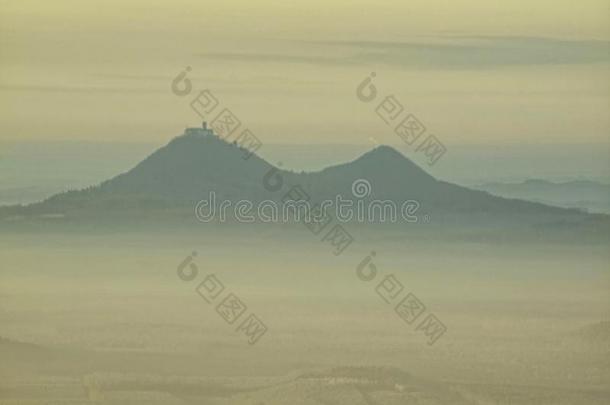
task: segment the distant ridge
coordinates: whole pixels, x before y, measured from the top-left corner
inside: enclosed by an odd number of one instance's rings
[[[476,187],[478,189],[487,191],[495,195],[508,198],[519,198],[567,208],[576,208],[590,212],[610,214],[610,185],[588,180],[576,180],[564,182],[551,182],[546,180],[536,179],[528,179],[520,183],[502,183],[496,182],[483,184]]]

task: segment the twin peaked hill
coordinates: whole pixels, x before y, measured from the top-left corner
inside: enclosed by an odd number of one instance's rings
[[[356,179],[366,179],[373,187],[369,198],[394,201],[399,207],[405,200],[417,200],[420,204],[420,213],[428,214],[434,223],[520,224],[532,225],[555,224],[574,226],[609,221],[605,215],[590,215],[579,211],[560,208],[521,200],[500,198],[486,192],[473,190],[436,179],[391,147],[380,146],[350,162],[330,167],[317,172],[297,173],[276,168],[255,154],[244,160],[245,151],[212,135],[189,134],[177,137],[128,171],[98,185],[83,190],[71,191],[55,195],[42,202],[29,205],[0,208],[0,220],[48,217],[77,220],[89,217],[102,218],[141,216],[191,217],[195,222],[194,207],[197,201],[208,198],[210,192],[216,192],[217,198],[235,201],[245,199],[253,201],[272,200],[279,202],[292,185],[300,185],[315,202],[334,198],[338,193],[346,199],[353,199],[352,184]],[[265,187],[263,178],[273,169],[284,183],[280,190],[272,191]]]

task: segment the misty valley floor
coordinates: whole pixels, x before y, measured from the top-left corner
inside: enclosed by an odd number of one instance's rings
[[[162,229],[156,232],[0,232],[0,404],[312,404],[605,404],[610,402],[610,316],[608,253],[606,245],[500,244],[438,241],[384,232],[359,232],[354,243],[340,256],[332,255],[332,247],[302,229],[250,228],[209,231],[205,228],[186,231]],[[255,345],[249,345],[246,336],[227,323],[195,290],[204,275],[214,273],[269,329]],[[404,286],[403,295],[412,291],[447,327],[447,332],[431,347],[422,332],[402,320],[375,290],[380,281],[392,273]],[[356,267],[374,249],[378,276],[371,282],[362,281],[356,275]],[[175,268],[194,250],[199,275],[194,281],[182,281]]]

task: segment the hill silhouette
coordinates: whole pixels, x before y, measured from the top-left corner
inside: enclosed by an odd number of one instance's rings
[[[39,203],[0,208],[0,220],[15,220],[47,218],[79,220],[90,217],[101,218],[145,216],[155,215],[166,217],[177,216],[194,220],[193,210],[197,202],[208,197],[210,192],[214,192],[218,198],[232,201],[247,200],[254,202],[269,200],[280,202],[292,186],[300,186],[313,202],[332,200],[338,195],[355,201],[352,186],[356,180],[363,179],[370,184],[370,194],[364,198],[394,201],[398,206],[406,200],[417,200],[421,211],[440,224],[525,224],[529,226],[559,228],[608,223],[608,216],[587,214],[575,209],[566,209],[528,201],[504,198],[436,179],[399,152],[388,146],[379,146],[350,162],[335,165],[316,172],[298,173],[274,166],[255,154],[246,159],[245,151],[240,146],[226,142],[210,133],[187,131],[153,153],[130,170],[96,186],[57,194]],[[282,181],[281,190],[270,189],[264,179],[271,173]]]

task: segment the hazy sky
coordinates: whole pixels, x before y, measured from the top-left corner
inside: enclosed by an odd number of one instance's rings
[[[228,108],[264,142],[301,143],[366,143],[371,136],[381,143],[396,143],[396,135],[374,112],[377,101],[392,94],[447,146],[464,144],[608,142],[610,126],[610,3],[606,0],[554,0],[366,1],[354,0],[302,1],[148,1],[131,0],[79,1],[0,1],[0,140],[39,140],[62,139],[95,140],[164,141],[201,121],[188,104],[201,89],[210,88],[223,106]],[[358,100],[354,92],[359,83],[373,70],[379,99],[369,105]],[[171,80],[188,65],[194,92],[180,98],[170,91]]]

